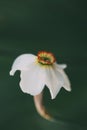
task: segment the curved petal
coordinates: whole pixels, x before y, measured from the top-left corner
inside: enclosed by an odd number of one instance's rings
[[[58,66],[60,69],[64,69],[68,66],[65,64],[58,64]]]
[[[23,92],[28,93],[32,95],[38,95],[40,92],[41,94],[41,92],[43,89],[45,84],[44,81],[45,78],[44,75],[45,77],[44,73],[44,69],[43,69],[37,64],[32,64],[31,66],[30,64],[30,69],[26,71],[22,70],[24,71],[21,71],[21,73],[20,78],[21,76],[20,86]]]
[[[64,69],[68,66],[65,64],[60,64],[54,63],[54,65],[53,66],[58,69]]]
[[[28,68],[31,63],[35,62],[35,60],[36,56],[31,54],[23,54],[19,56],[14,60],[11,71],[10,70],[10,75],[14,75],[15,71],[18,70],[23,70],[28,69]]]
[[[54,70],[56,69],[52,67],[50,67],[46,69],[46,81],[45,81],[47,86],[49,89],[51,94],[51,98],[54,99],[60,90],[63,84],[64,84],[63,80],[64,81],[63,77],[60,72]]]
[[[71,86],[70,81],[67,75],[64,71],[65,70],[61,70],[61,74],[62,74],[64,78],[64,82],[63,86],[67,91],[71,91]]]
[[[59,69],[59,65],[56,64],[56,68],[55,66],[56,70],[56,71],[60,72],[64,79],[64,83],[63,86],[67,91],[71,91],[71,86],[70,81],[67,75],[64,71],[63,69],[65,68],[61,69]],[[61,66],[61,65],[60,64],[60,66]]]

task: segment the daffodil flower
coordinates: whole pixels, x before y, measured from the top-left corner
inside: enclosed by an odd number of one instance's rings
[[[23,54],[17,57],[14,62],[12,66],[12,68],[10,72],[10,75],[14,75],[14,73],[18,70],[20,70],[20,84],[21,90],[25,93],[27,93],[33,95],[37,110],[39,111],[41,111],[37,109],[40,108],[41,104],[43,106],[41,102],[42,102],[42,92],[45,86],[47,86],[50,92],[52,100],[53,99],[55,98],[62,87],[68,91],[71,91],[70,82],[68,78],[68,77],[64,71],[65,67],[66,69],[66,64],[57,64],[56,60],[53,54],[49,52],[41,51],[40,51],[37,56],[36,56],[32,54]],[[38,99],[38,103],[36,103],[37,101]],[[42,110],[42,107],[41,108]]]

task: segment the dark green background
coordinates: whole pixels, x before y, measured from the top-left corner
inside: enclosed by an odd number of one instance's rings
[[[0,3],[0,130],[48,130],[46,129],[53,130],[87,130],[87,4],[86,0],[80,1],[82,0],[35,0],[21,1],[1,0]],[[19,86],[19,72],[16,72],[14,77],[9,76],[9,72],[14,59],[19,55],[23,53],[30,53],[37,54],[39,50],[44,50],[53,52],[57,59],[58,63],[67,63],[68,67],[66,71],[70,78],[72,86],[72,90],[70,94],[62,88],[60,92],[57,96],[55,100],[50,100],[50,94],[47,88],[45,88],[44,95],[44,101],[47,108],[58,120],[56,123],[47,121],[40,117],[37,113],[35,109],[32,96],[22,93]]]

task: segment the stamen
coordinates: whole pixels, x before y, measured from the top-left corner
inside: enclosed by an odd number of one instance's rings
[[[54,55],[52,53],[43,51],[40,51],[37,56],[38,56],[38,62],[44,65],[51,65],[56,61]]]

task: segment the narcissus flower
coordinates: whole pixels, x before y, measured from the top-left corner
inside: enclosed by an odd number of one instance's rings
[[[20,70],[20,77],[21,81],[20,82],[20,86],[23,92],[30,94],[34,96],[39,95],[43,90],[46,85],[50,91],[51,95],[51,98],[54,99],[58,93],[59,91],[62,87],[66,89],[68,91],[72,90],[71,89],[70,85],[70,81],[69,81],[68,77],[64,71],[65,67],[66,69],[66,64],[61,64],[63,65],[57,64],[57,63],[55,58],[53,54],[48,52],[42,51],[40,51],[37,56],[36,56],[32,54],[23,54],[16,58],[12,66],[12,68],[10,72],[10,75],[14,75],[14,73],[18,70]]]

